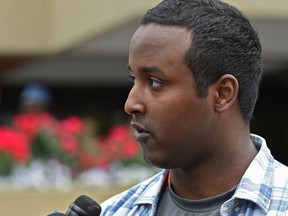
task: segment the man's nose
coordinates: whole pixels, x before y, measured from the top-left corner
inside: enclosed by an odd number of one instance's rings
[[[145,108],[143,98],[143,93],[135,84],[130,91],[126,101],[125,104],[124,108],[125,112],[131,115],[138,113],[143,113],[145,112]]]

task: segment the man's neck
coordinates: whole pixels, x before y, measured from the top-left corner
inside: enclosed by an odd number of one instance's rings
[[[243,175],[252,161],[256,157],[257,151],[254,145],[250,139],[248,144],[243,146],[240,150],[235,150],[229,153],[230,154],[225,153],[226,159],[220,151],[218,157],[213,160],[209,162],[203,162],[202,166],[197,167],[197,169],[194,167],[190,169],[173,169],[170,171],[171,179],[171,183],[173,186],[175,193],[179,196],[186,199],[202,199],[214,196],[225,192],[236,186],[240,181]]]

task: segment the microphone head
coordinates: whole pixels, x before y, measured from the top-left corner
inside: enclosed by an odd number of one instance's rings
[[[79,207],[90,216],[99,216],[101,212],[101,206],[93,199],[86,195],[80,195],[73,203]]]

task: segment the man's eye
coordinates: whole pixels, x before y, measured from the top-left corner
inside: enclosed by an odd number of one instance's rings
[[[149,81],[149,85],[153,88],[159,88],[160,87],[162,83],[158,80],[154,78],[150,78]]]

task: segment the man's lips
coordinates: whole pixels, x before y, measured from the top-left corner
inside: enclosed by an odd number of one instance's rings
[[[141,132],[147,132],[148,133],[147,129],[145,127],[138,123],[134,121],[133,122],[132,120],[131,125],[136,131]]]
[[[142,125],[134,121],[133,122],[132,120],[131,125],[135,130],[135,134],[134,132],[135,139],[139,142],[142,143],[150,136],[150,132]]]

